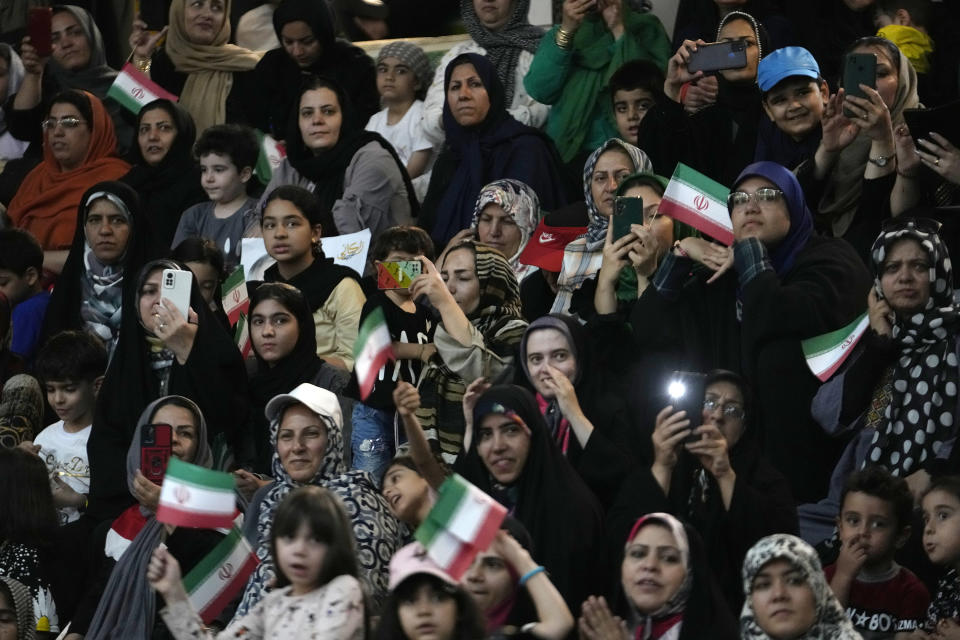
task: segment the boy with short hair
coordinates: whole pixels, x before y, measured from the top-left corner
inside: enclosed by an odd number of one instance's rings
[[[34,440],[33,449],[46,464],[50,474],[54,500],[61,525],[77,520],[86,508],[89,490],[90,474],[86,448],[91,429],[95,403],[107,366],[107,353],[102,343],[97,338],[83,331],[64,331],[52,337],[39,353],[36,362],[36,372],[45,386],[48,403],[60,419],[43,430]]]
[[[815,154],[821,138],[820,118],[829,99],[829,87],[821,75],[818,63],[809,51],[801,47],[783,47],[772,52],[761,60],[758,66],[758,84],[762,93],[762,106],[768,118],[761,121],[754,161],[770,160],[792,169]]]
[[[12,331],[10,350],[21,357],[29,365],[32,361],[38,345],[42,325],[51,294],[42,288],[41,282],[43,259],[43,250],[37,240],[26,230],[13,228],[0,230],[0,290],[7,298],[13,310],[11,319]]]
[[[935,45],[927,30],[930,8],[929,0],[877,0],[875,12],[874,23],[878,28],[877,35],[892,41],[908,59],[918,74],[928,74],[931,69],[930,57],[934,51]]]
[[[353,468],[369,471],[376,480],[381,480],[394,454],[395,445],[394,426],[395,407],[392,394],[399,379],[416,385],[424,366],[436,352],[433,340],[436,323],[427,307],[413,300],[408,289],[379,290],[368,296],[361,313],[360,326],[366,317],[378,307],[382,308],[393,345],[396,362],[388,362],[381,368],[370,394],[365,400],[354,405],[351,440]],[[421,255],[432,261],[434,257],[433,243],[428,234],[418,227],[396,226],[383,231],[374,242],[370,253],[373,260],[379,262],[414,261]]]
[[[228,273],[239,264],[241,240],[250,229],[258,226],[257,200],[248,196],[246,189],[259,155],[259,144],[255,133],[249,127],[233,124],[214,125],[204,131],[195,145],[194,152],[200,162],[202,187],[211,201],[192,206],[184,211],[177,228],[171,247],[176,247],[187,237],[201,237],[211,239],[223,252]]]
[[[653,63],[646,60],[631,60],[619,67],[610,77],[609,84],[614,120],[619,138],[632,144],[637,144],[640,123],[648,111],[663,98],[664,73]]]
[[[912,571],[894,562],[894,555],[910,538],[913,507],[913,497],[905,480],[893,476],[881,467],[871,466],[850,475],[843,492],[837,524],[841,549],[836,563],[826,567],[824,571],[832,589],[858,631],[865,640],[892,639],[898,632],[912,632],[923,621],[930,599],[929,591]]]

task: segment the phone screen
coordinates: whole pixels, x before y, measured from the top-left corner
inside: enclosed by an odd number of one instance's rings
[[[38,56],[43,57],[50,56],[52,52],[51,33],[52,7],[31,7],[28,11],[28,20],[27,29],[31,44],[35,49]]]

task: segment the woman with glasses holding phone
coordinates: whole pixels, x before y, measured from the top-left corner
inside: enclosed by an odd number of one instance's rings
[[[654,452],[652,466],[639,468],[627,478],[608,516],[612,534],[621,535],[642,514],[661,511],[669,513],[691,524],[704,540],[713,570],[733,610],[739,610],[743,597],[740,588],[739,562],[755,541],[776,532],[796,532],[798,527],[795,506],[788,481],[761,455],[759,435],[751,405],[750,389],[742,377],[731,371],[716,369],[707,374],[701,414],[691,417],[668,406],[659,411],[651,438]]]
[[[10,203],[7,212],[14,226],[27,230],[37,238],[44,250],[44,269],[57,273],[61,272],[75,234],[78,207],[83,194],[91,185],[102,181],[117,180],[129,170],[130,165],[116,155],[116,140],[113,123],[102,102],[91,93],[71,90],[59,94],[53,99],[42,125],[44,134],[43,161],[26,176]]]

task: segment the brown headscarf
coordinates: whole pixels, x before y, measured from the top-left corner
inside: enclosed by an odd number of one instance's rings
[[[233,72],[252,70],[263,55],[229,43],[231,32],[230,20],[231,0],[224,1],[224,20],[211,45],[198,45],[191,42],[186,35],[184,9],[186,0],[173,0],[169,12],[169,30],[166,38],[165,51],[178,72],[189,74],[178,103],[192,115],[198,132],[202,132],[211,125],[226,123],[226,99],[233,85]]]
[[[74,238],[78,208],[82,195],[91,185],[102,181],[117,180],[129,170],[129,164],[115,155],[116,141],[113,122],[101,101],[89,92],[81,92],[89,101],[92,113],[90,142],[83,162],[77,169],[62,171],[48,144],[44,142],[42,163],[32,170],[23,181],[9,205],[8,213],[14,225],[33,234],[45,250],[69,249]]]

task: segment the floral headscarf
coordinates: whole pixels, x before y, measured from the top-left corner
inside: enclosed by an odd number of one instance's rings
[[[471,227],[477,228],[481,214],[488,205],[495,204],[501,207],[515,222],[521,233],[521,242],[515,254],[507,257],[519,281],[537,268],[519,263],[519,257],[538,225],[541,215],[539,199],[535,191],[523,182],[512,179],[501,179],[485,185],[478,196]]]

